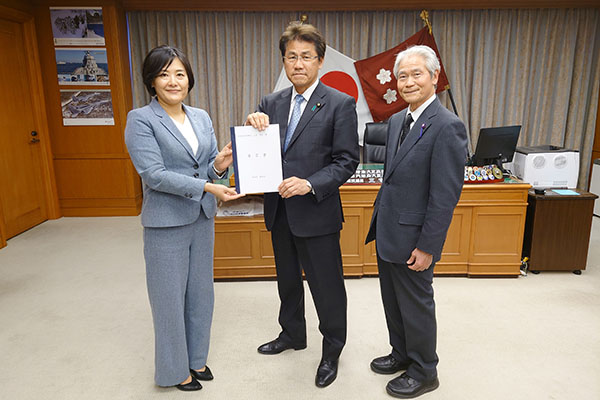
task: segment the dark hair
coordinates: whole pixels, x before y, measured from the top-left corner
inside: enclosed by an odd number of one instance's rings
[[[279,42],[279,47],[283,58],[284,57],[288,43],[293,40],[305,41],[306,42],[313,43],[318,56],[320,60],[324,58],[325,54],[326,46],[325,40],[321,33],[313,25],[299,22],[298,20],[290,23],[282,35]]]
[[[151,49],[145,57],[142,70],[143,82],[151,96],[155,96],[156,92],[152,85],[156,77],[165,69],[169,67],[175,58],[178,58],[182,63],[188,77],[188,94],[194,86],[194,77],[190,63],[185,54],[180,50],[178,48],[164,45]]]

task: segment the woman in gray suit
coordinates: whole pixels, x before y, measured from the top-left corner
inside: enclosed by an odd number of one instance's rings
[[[226,145],[219,153],[211,120],[205,111],[184,105],[183,101],[194,84],[194,76],[188,59],[179,49],[167,46],[161,46],[150,50],[143,63],[143,82],[153,98],[149,105],[131,111],[128,115],[125,133],[125,141],[134,166],[142,178],[144,195],[141,219],[144,230],[144,251],[148,293],[153,317],[155,336],[155,383],[160,386],[174,386],[183,391],[201,390],[202,386],[197,380],[210,380],[214,377],[206,364],[214,300],[213,281],[214,218],[217,207],[215,197],[225,202],[240,197],[233,189],[211,182],[224,176],[232,160],[231,144]]]

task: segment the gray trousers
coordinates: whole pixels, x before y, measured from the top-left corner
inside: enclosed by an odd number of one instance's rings
[[[171,386],[181,383],[190,375],[189,369],[200,369],[206,364],[208,353],[214,301],[213,272],[214,219],[207,219],[202,212],[196,222],[184,226],[160,228],[144,228],[144,253],[146,265],[147,288],[153,317],[155,337],[155,383],[160,386]]]
[[[435,311],[434,291],[432,286],[434,265],[421,272],[416,272],[409,269],[406,264],[397,264],[384,261],[378,256],[378,267],[381,292],[392,351],[394,358],[402,363],[410,363],[406,373],[412,378],[421,381],[434,379],[437,375],[438,356],[436,352],[437,338],[437,325]]]

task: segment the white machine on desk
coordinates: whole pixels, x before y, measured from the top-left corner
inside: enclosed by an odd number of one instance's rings
[[[535,187],[552,188],[573,188],[577,187],[578,176],[579,172],[579,152],[576,150],[571,150],[560,147],[549,145],[543,145],[541,146],[517,147],[514,154],[513,165],[513,172],[520,179],[530,184]]]

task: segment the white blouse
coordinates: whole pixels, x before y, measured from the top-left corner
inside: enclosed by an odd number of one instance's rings
[[[182,134],[190,146],[196,157],[199,144],[198,139],[188,118],[186,114],[185,116],[183,124],[180,123],[171,117],[176,126]]]

